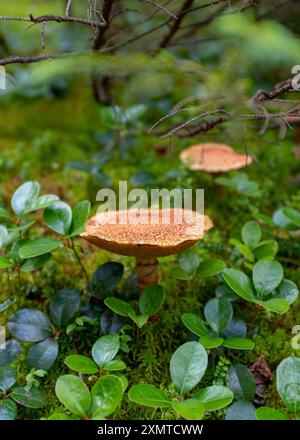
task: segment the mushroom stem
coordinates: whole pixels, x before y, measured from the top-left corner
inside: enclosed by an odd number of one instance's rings
[[[147,258],[136,257],[137,277],[138,288],[141,293],[147,286],[158,283],[158,278],[157,269],[158,263],[157,259],[153,257]]]

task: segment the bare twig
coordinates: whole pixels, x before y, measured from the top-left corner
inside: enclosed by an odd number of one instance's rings
[[[33,63],[46,60],[50,60],[54,58],[54,57],[47,54],[43,55],[42,55],[30,57],[26,57],[14,56],[3,59],[0,59],[0,65],[16,64],[18,63],[20,64]]]
[[[70,12],[72,3],[72,0],[68,0],[66,5],[65,14],[66,16],[70,16]]]
[[[188,10],[192,7],[193,3],[194,0],[185,0],[180,10],[176,19],[171,27],[169,31],[164,37],[160,44],[159,43],[159,47],[163,48],[167,47],[171,40],[178,30],[182,21],[187,13]]]
[[[67,16],[62,15],[47,15],[35,17],[30,13],[29,17],[24,17],[4,16],[0,16],[0,20],[5,21],[20,21],[31,22],[35,24],[51,21],[58,22],[56,23],[68,22],[86,25],[90,26],[101,27],[106,26],[106,23],[84,18]]]

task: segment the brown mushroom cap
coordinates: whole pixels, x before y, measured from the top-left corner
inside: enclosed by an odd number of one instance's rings
[[[177,209],[163,209],[158,211],[149,209],[134,209],[122,212],[139,215],[139,224],[134,224],[130,223],[124,224],[119,224],[119,215],[120,211],[110,211],[97,214],[88,220],[85,227],[85,232],[80,235],[91,243],[101,248],[120,255],[133,256],[140,258],[148,258],[171,255],[187,248],[191,246],[202,238],[209,229],[212,228],[213,224],[210,218],[195,211],[191,211],[175,208]],[[159,213],[157,224],[151,224],[151,216],[153,212]],[[185,221],[183,214],[189,214],[192,221]],[[183,218],[182,222],[178,224],[178,218]],[[114,216],[116,216],[116,222],[113,223]]]
[[[224,144],[210,143],[205,143],[203,144],[195,145],[183,150],[180,154],[180,160],[192,170],[200,170],[215,173],[228,171],[245,167],[252,162],[252,157],[244,154],[238,154],[229,146]]]

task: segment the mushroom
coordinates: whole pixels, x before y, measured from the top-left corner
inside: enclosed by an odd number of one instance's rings
[[[87,221],[84,231],[81,237],[102,249],[121,255],[136,257],[138,289],[142,292],[146,286],[158,283],[157,268],[157,257],[171,255],[188,248],[201,239],[213,225],[210,218],[195,211],[185,209],[173,208],[160,210],[150,209],[130,209],[126,211],[110,211],[98,213]],[[124,223],[124,215],[129,221]],[[122,213],[122,220],[120,223],[120,213]],[[134,222],[130,221],[134,217]]]
[[[244,154],[237,154],[229,145],[214,143],[205,143],[192,146],[183,150],[180,154],[180,158],[181,162],[188,166],[190,170],[201,170],[213,173],[220,173],[245,167],[252,162],[252,157]]]

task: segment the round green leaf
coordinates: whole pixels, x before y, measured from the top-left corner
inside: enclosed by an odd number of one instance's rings
[[[287,312],[289,308],[289,304],[285,299],[279,298],[272,298],[272,299],[265,301],[257,301],[255,302],[268,310],[279,314],[282,314]]]
[[[251,350],[254,348],[255,344],[252,340],[246,338],[240,337],[232,337],[224,340],[223,345],[224,347],[232,349],[247,350]]]
[[[142,314],[147,314],[148,316],[152,316],[156,314],[160,309],[164,301],[164,297],[165,297],[163,289],[160,285],[151,285],[145,288],[140,297],[139,302],[139,309]]]
[[[185,272],[190,273],[194,273],[196,270],[199,264],[199,256],[192,249],[188,249],[184,251],[183,251],[178,254],[178,261],[181,267]]]
[[[15,296],[11,296],[2,303],[0,303],[0,313],[6,310],[10,307],[16,302],[16,298]]]
[[[283,211],[284,215],[288,218],[289,222],[300,228],[300,211],[297,210],[289,207],[288,208],[284,208]]]
[[[117,409],[121,402],[123,395],[123,389],[122,384],[120,380],[117,376],[112,375],[108,375],[100,378],[93,387],[91,391],[91,396],[92,400],[91,405],[91,412],[93,418],[105,417],[110,415]]]
[[[194,334],[198,336],[210,336],[210,333],[207,325],[201,318],[196,315],[189,313],[185,313],[181,318],[184,325]]]
[[[22,259],[32,258],[49,253],[62,246],[60,240],[50,237],[52,238],[45,238],[30,240],[27,241],[20,247],[19,254]]]
[[[255,287],[258,294],[261,298],[265,298],[275,290],[281,282],[283,278],[283,269],[280,263],[276,261],[270,260],[260,260],[254,265],[253,272],[253,282]]]
[[[235,365],[230,367],[229,371],[228,369],[227,385],[233,392],[236,399],[241,400],[247,400],[252,401],[255,395],[256,387],[255,382],[253,377],[249,370],[244,366],[240,364]]]
[[[102,297],[104,295],[111,294],[116,286],[120,281],[123,275],[124,269],[123,265],[121,263],[113,262],[109,262],[100,266],[95,272],[93,276],[92,283],[92,289],[94,294],[97,293]]]
[[[11,205],[13,210],[17,216],[19,216],[25,213],[30,202],[38,197],[40,190],[40,184],[36,181],[28,181],[21,185],[14,193],[11,200]]]
[[[22,272],[30,272],[41,268],[51,257],[51,253],[47,253],[43,255],[42,255],[32,258],[27,259],[21,267],[20,270]]]
[[[252,249],[256,247],[259,243],[261,239],[262,233],[261,229],[258,223],[254,221],[249,221],[243,226],[241,234],[244,242],[248,247]]]
[[[70,411],[76,415],[82,417],[88,414],[90,408],[91,402],[91,397],[88,388],[82,380],[77,377],[73,375],[66,375],[59,377],[56,383],[55,390],[56,395],[60,402]]]
[[[181,396],[193,389],[201,380],[207,368],[208,359],[206,351],[200,343],[196,342],[187,342],[178,348],[173,355],[170,362],[170,371],[171,377],[176,389]]]
[[[44,220],[48,227],[59,234],[63,235],[67,235],[69,231],[71,225],[72,219],[72,211],[69,205],[61,201],[59,201],[52,204],[44,210]]]
[[[194,397],[199,400],[203,403],[205,407],[205,411],[215,411],[221,409],[225,407],[231,403],[234,397],[233,392],[227,387],[219,385],[214,385],[201,389],[195,393]]]
[[[9,367],[3,367],[1,368],[0,369],[0,390],[4,392],[10,388],[15,384],[16,380],[16,369]]]
[[[203,346],[204,348],[209,349],[213,349],[218,347],[222,345],[224,340],[223,338],[214,337],[210,336],[202,336],[199,341]]]
[[[120,347],[120,343],[119,336],[111,334],[112,335],[106,335],[98,339],[94,344],[92,348],[92,356],[97,365],[101,368],[115,357]]]
[[[277,389],[280,396],[289,410],[294,413],[298,413],[300,410],[300,358],[296,357],[288,357],[281,362],[277,368],[276,374],[277,382]]]
[[[15,337],[19,340],[26,342],[37,342],[45,339],[52,335],[52,327],[50,322],[47,316],[42,312],[38,310],[34,309],[25,309],[20,310],[10,317],[8,324],[8,328],[11,333]]]
[[[70,355],[65,359],[64,363],[71,369],[77,372],[85,374],[93,374],[97,373],[99,369],[97,365],[91,359],[86,356],[80,355]]]
[[[169,397],[163,392],[159,389],[152,385],[144,384],[140,384],[132,386],[128,393],[129,400],[133,402],[141,405],[153,407],[158,408],[171,407],[171,401]]]
[[[277,293],[280,298],[284,299],[291,305],[298,297],[298,292],[299,294],[298,288],[295,283],[289,280],[285,279],[283,279],[279,286],[277,290]]]
[[[0,421],[3,420],[15,420],[15,419],[17,415],[17,407],[14,401],[10,399],[5,399],[1,401],[0,402]]]
[[[23,387],[16,387],[18,388],[14,388],[10,394],[10,396],[13,400],[21,405],[29,408],[36,409],[46,406],[46,402],[44,394],[37,388],[32,388],[28,391]]]
[[[109,297],[104,300],[105,305],[115,313],[122,316],[129,317],[129,315],[131,315],[135,313],[134,309],[132,305],[120,299],[113,297]]]
[[[102,368],[106,371],[118,371],[126,369],[126,365],[123,361],[118,359],[114,359],[105,364],[106,365]]]
[[[272,259],[276,256],[279,247],[277,242],[274,240],[268,240],[261,242],[253,251],[254,255],[257,260],[266,259]]]
[[[267,407],[261,407],[257,409],[256,410],[256,418],[259,420],[289,420],[289,418],[287,415],[276,409]]]
[[[9,241],[9,234],[7,229],[4,225],[0,225],[0,248],[4,248],[7,245]]]
[[[241,400],[237,402],[236,402],[229,407],[227,411],[225,419],[228,420],[256,420],[255,412],[255,408],[253,404],[250,402]]]
[[[209,259],[200,263],[198,267],[197,273],[200,278],[206,278],[217,275],[219,273],[223,271],[226,267],[226,266],[225,262],[219,259]]]
[[[27,213],[41,209],[43,209],[49,206],[55,202],[59,200],[59,197],[55,195],[49,194],[47,195],[43,195],[36,198],[30,200],[27,205],[25,213]]]
[[[188,420],[201,420],[203,417],[205,412],[205,408],[201,401],[199,399],[191,398],[193,399],[189,399],[181,401],[172,401],[172,405],[173,409],[185,419]]]
[[[233,314],[233,309],[231,303],[228,299],[223,297],[224,298],[213,298],[207,302],[204,308],[204,314],[206,319],[208,323],[215,333],[220,334],[224,331],[231,321]]]
[[[58,343],[55,339],[51,338],[44,339],[45,340],[34,345],[29,349],[27,357],[27,362],[28,366],[32,368],[39,369],[47,370],[51,368],[55,361],[57,357],[59,348]]]
[[[84,231],[84,227],[89,215],[91,205],[89,201],[85,200],[80,202],[73,208],[72,215],[72,221],[70,229],[70,236],[74,236],[79,234]]]
[[[238,270],[234,269],[224,269],[222,273],[223,278],[227,285],[238,295],[244,299],[251,302],[254,300],[254,292],[252,282],[249,277],[242,272]]]
[[[60,327],[66,326],[78,311],[80,306],[80,294],[77,289],[69,288],[64,288],[57,293],[52,299],[50,303],[50,316],[54,324]]]
[[[22,347],[17,340],[12,339],[5,342],[4,346],[0,346],[0,367],[3,367],[9,365],[24,349]]]

